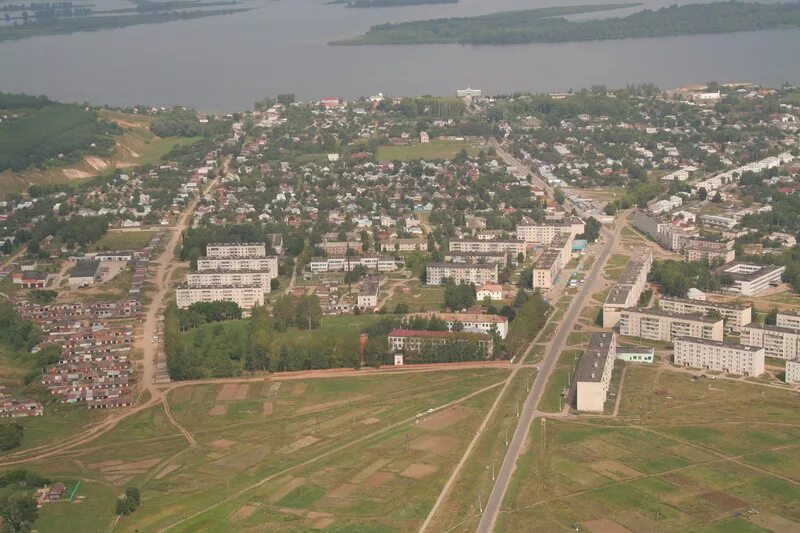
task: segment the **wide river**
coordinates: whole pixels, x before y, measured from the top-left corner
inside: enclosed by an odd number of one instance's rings
[[[439,45],[342,47],[327,45],[330,40],[359,35],[375,24],[441,17],[476,15],[506,10],[609,1],[585,0],[558,3],[554,0],[462,0],[457,4],[393,8],[349,9],[320,0],[248,0],[255,10],[240,14],[112,30],[33,38],[0,44],[0,90],[45,94],[60,100],[115,105],[189,105],[205,111],[230,111],[250,108],[256,100],[283,92],[295,93],[301,99],[332,97],[354,98],[381,92],[392,95],[448,94],[468,86],[493,94],[521,91],[545,92],[584,88],[598,83],[617,88],[627,84],[651,82],[665,89],[702,81],[749,81],[772,85],[800,81],[800,28],[746,33],[572,43],[499,46]],[[657,8],[674,0],[644,0],[648,8]],[[121,0],[95,0],[98,8],[125,3]]]

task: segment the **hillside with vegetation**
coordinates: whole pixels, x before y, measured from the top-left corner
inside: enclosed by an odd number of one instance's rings
[[[368,32],[361,36],[332,43],[342,45],[388,44],[438,44],[449,43],[472,44],[513,44],[539,42],[565,42],[749,31],[794,27],[800,26],[800,2],[770,4],[735,2],[716,2],[707,4],[674,5],[654,11],[646,9],[628,16],[580,21],[570,21],[565,16],[633,7],[641,4],[610,4],[590,6],[569,6],[497,13],[478,17],[439,19],[373,26]]]
[[[388,7],[395,7],[421,5],[432,4],[451,4],[458,3],[458,0],[334,0],[329,4],[343,4],[349,8],[365,8]]]

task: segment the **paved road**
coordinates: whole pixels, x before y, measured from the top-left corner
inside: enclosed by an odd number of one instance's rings
[[[600,245],[600,249],[586,282],[576,296],[564,317],[545,355],[539,371],[521,412],[518,425],[513,436],[477,529],[478,533],[490,533],[493,529],[518,459],[522,452],[533,421],[537,414],[536,409],[545,389],[549,377],[583,308],[600,281],[603,268],[613,250],[624,223],[624,215],[617,220],[618,227],[613,231],[603,230],[604,242]]]

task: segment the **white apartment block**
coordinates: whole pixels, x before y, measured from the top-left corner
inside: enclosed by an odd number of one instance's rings
[[[702,261],[728,263],[734,261],[735,257],[734,241],[720,242],[711,241],[697,238],[686,239],[683,250],[686,260],[691,261]]]
[[[207,245],[206,250],[206,255],[213,258],[236,257],[266,257],[266,247],[265,243],[215,243]]]
[[[569,233],[573,238],[585,231],[585,226],[582,220],[575,217],[571,217],[562,221],[540,223],[522,223],[517,225],[516,230],[517,239],[521,240],[527,243],[538,243],[546,246],[550,244],[557,234],[564,233]]]
[[[476,313],[443,313],[434,312],[430,313],[421,313],[412,316],[422,317],[428,319],[434,315],[445,322],[450,332],[457,321],[463,325],[463,331],[490,334],[494,328],[501,339],[505,339],[508,333],[509,321],[507,317],[496,315]]]
[[[427,285],[443,285],[447,279],[452,279],[456,284],[465,283],[473,283],[476,285],[481,285],[487,283],[498,283],[499,267],[497,264],[474,264],[452,263],[431,263],[427,265],[426,275]]]
[[[641,295],[646,285],[647,277],[652,265],[653,259],[652,253],[648,252],[632,257],[614,286],[610,290],[603,307],[603,328],[613,328],[619,323],[621,312],[625,309],[637,306]]]
[[[674,340],[674,361],[676,365],[696,368],[700,368],[732,374],[750,376],[758,376],[764,373],[765,365],[764,361],[765,351],[763,347],[736,344],[685,337],[679,337]]]
[[[714,271],[719,274],[727,274],[733,278],[734,284],[728,287],[722,287],[721,292],[729,294],[740,294],[744,296],[751,296],[759,293],[766,289],[771,285],[780,283],[782,275],[785,270],[785,266],[751,264],[738,262],[721,266]]]
[[[449,252],[456,252],[503,253],[510,253],[515,257],[519,254],[525,254],[526,248],[525,242],[521,240],[503,240],[495,239],[491,240],[479,239],[458,239],[449,241]]]
[[[785,382],[791,384],[796,384],[800,383],[800,359],[794,359],[786,362],[785,373]]]
[[[185,285],[181,286],[176,289],[176,300],[179,308],[184,309],[197,302],[229,301],[236,303],[241,309],[248,310],[257,305],[263,305],[265,292],[263,288],[259,283],[254,285],[194,287]]]
[[[278,276],[278,256],[271,256],[269,257],[239,257],[235,258],[219,257],[202,257],[197,259],[197,269],[199,272],[208,271],[237,271],[241,270],[250,271],[269,271],[274,277]]]
[[[398,262],[390,258],[384,258],[371,255],[369,256],[361,256],[316,258],[312,258],[308,265],[311,272],[317,273],[324,272],[350,271],[358,266],[362,266],[367,269],[382,272],[390,272],[399,269]]]
[[[703,300],[678,298],[665,296],[661,298],[658,305],[662,310],[674,313],[691,314],[697,314],[705,316],[716,313],[724,319],[724,326],[726,331],[741,331],[742,327],[752,322],[752,310],[751,306],[745,304],[721,303]]]
[[[378,307],[381,282],[379,278],[372,278],[364,281],[361,286],[358,297],[357,306],[362,310],[372,310]]]
[[[752,323],[743,327],[741,333],[741,343],[746,345],[760,347],[764,348],[767,356],[790,360],[800,357],[800,330],[778,326],[768,325],[757,323]]]
[[[264,292],[270,292],[270,283],[274,276],[268,271],[205,271],[201,272],[192,272],[188,273],[186,282],[189,287],[228,286],[261,285]]]
[[[619,322],[621,335],[669,342],[678,337],[694,337],[709,340],[721,341],[723,337],[723,320],[714,318],[692,315],[673,313],[656,308],[633,308],[622,311]]]
[[[533,278],[532,280],[533,288],[546,289],[550,289],[556,282],[558,276],[565,264],[562,250],[558,249],[546,249],[540,256],[533,268],[532,273]]]
[[[777,315],[776,325],[780,327],[796,329],[800,330],[800,313],[796,312],[788,311],[780,311]]]
[[[599,412],[603,411],[613,373],[614,363],[616,356],[616,340],[613,332],[601,332],[592,334],[587,350],[582,356],[575,374],[576,392],[576,407],[578,411]]]

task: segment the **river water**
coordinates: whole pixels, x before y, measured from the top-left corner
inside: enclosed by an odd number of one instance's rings
[[[247,13],[111,30],[32,38],[0,44],[0,90],[45,94],[55,99],[114,105],[189,105],[205,111],[230,111],[250,108],[256,100],[283,92],[296,93],[300,99],[327,97],[353,98],[382,92],[391,95],[452,94],[457,88],[478,87],[491,94],[519,91],[541,92],[585,88],[598,83],[617,88],[627,84],[651,82],[665,89],[704,81],[749,81],[771,85],[800,82],[800,28],[759,32],[591,42],[500,46],[436,45],[339,47],[326,44],[333,40],[361,34],[374,24],[441,17],[477,15],[499,11],[584,3],[604,3],[608,0],[585,0],[559,3],[553,0],[462,0],[457,4],[394,8],[348,9],[340,5],[326,5],[324,0],[250,0],[245,5],[257,8]],[[121,0],[96,0],[98,9],[119,4]],[[653,8],[673,2],[669,0],[646,0],[646,7]],[[606,13],[623,16],[633,10]]]

